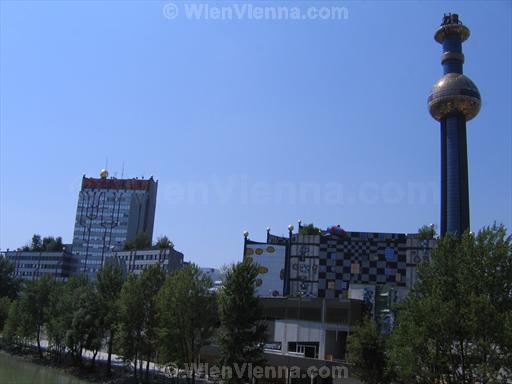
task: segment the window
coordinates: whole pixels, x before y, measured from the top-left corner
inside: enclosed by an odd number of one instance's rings
[[[359,274],[360,272],[360,267],[359,263],[355,262],[356,263],[352,263],[351,268],[351,273],[354,274]]]
[[[335,282],[333,281],[328,281],[327,286],[328,289],[330,289],[334,290],[335,288]]]
[[[395,249],[391,247],[386,247],[385,250],[385,257],[387,261],[396,261],[396,256]]]

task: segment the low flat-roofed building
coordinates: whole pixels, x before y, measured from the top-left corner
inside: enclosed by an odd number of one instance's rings
[[[266,341],[264,348],[265,367],[273,367],[279,372],[283,370],[291,369],[300,376],[289,377],[265,377],[262,382],[277,384],[322,384],[326,383],[339,384],[362,384],[354,378],[354,367],[346,362],[346,342],[348,334],[359,324],[363,314],[364,303],[359,300],[295,297],[259,297],[262,308],[262,316],[267,326]],[[201,349],[201,357],[214,365],[222,354],[216,341]],[[312,372],[317,372],[321,369],[328,370],[327,375],[322,378],[318,375],[308,376]]]
[[[346,336],[361,319],[364,304],[360,300],[288,297],[263,297],[259,299],[263,309],[263,315],[267,323],[267,345],[266,352],[325,360],[345,361]]]
[[[2,256],[14,264],[14,276],[26,280],[36,280],[44,274],[52,275],[57,281],[67,281],[75,272],[77,268],[77,263],[72,254],[65,251],[44,251],[40,252],[36,251],[5,251]]]
[[[114,251],[111,256],[119,260],[125,268],[126,273],[140,274],[145,269],[154,264],[159,264],[169,273],[182,267],[184,262],[183,263],[184,254],[172,248],[168,248],[164,249],[133,250],[129,251]]]

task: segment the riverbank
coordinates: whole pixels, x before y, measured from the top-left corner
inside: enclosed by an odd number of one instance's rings
[[[59,372],[63,375],[68,376],[80,381],[80,384],[135,384],[143,382],[158,384],[171,383],[173,379],[165,376],[160,373],[153,370],[150,371],[147,380],[136,380],[133,375],[133,371],[130,367],[113,363],[110,376],[106,374],[107,368],[106,361],[101,360],[96,360],[95,365],[92,367],[92,361],[85,356],[82,363],[78,366],[69,356],[63,357],[59,363],[45,354],[44,358],[40,357],[35,347],[27,347],[23,349],[7,349],[1,345],[0,352],[22,363],[32,364],[37,366],[50,368]],[[32,383],[39,384],[40,380],[38,378]],[[23,384],[30,384],[27,381]]]

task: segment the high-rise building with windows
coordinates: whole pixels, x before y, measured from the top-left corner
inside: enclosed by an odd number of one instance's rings
[[[155,213],[157,188],[158,182],[151,177],[147,179],[125,179],[109,178],[107,170],[102,170],[99,178],[83,176],[81,189],[79,194],[73,239],[73,254],[78,260],[78,272],[87,274],[93,277],[109,255],[114,251],[121,250],[125,242],[132,240],[140,233],[146,233],[150,240],[152,239]]]

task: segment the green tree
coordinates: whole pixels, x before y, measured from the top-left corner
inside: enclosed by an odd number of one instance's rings
[[[144,304],[141,308],[144,314],[143,330],[142,347],[142,351],[146,358],[146,379],[149,371],[149,362],[153,357],[159,343],[157,329],[158,325],[157,312],[157,300],[158,294],[164,283],[165,282],[166,274],[163,268],[159,264],[155,264],[143,270],[140,276],[140,288],[145,299]]]
[[[124,276],[122,267],[114,263],[107,263],[97,272],[97,287],[100,301],[103,326],[108,335],[108,348],[107,373],[111,374],[111,357],[113,349],[116,328],[119,320],[119,299],[124,282]]]
[[[50,297],[54,286],[54,281],[52,277],[48,275],[43,275],[40,279],[27,282],[25,289],[21,293],[19,304],[19,310],[21,314],[21,320],[20,322],[26,336],[30,338],[32,337],[36,339],[39,354],[42,359],[43,355],[41,345],[41,336],[43,329],[49,318]]]
[[[82,353],[85,348],[93,351],[93,366],[94,364],[96,355],[102,344],[103,336],[103,329],[100,300],[93,283],[85,276],[81,276],[71,280],[69,283],[70,294],[72,299],[70,323],[67,328],[66,341],[66,345],[71,351],[76,361],[80,364],[82,363]]]
[[[143,232],[137,234],[133,240],[130,240],[125,242],[123,248],[125,250],[138,250],[149,249],[151,246],[151,240],[148,235],[147,233]]]
[[[3,338],[9,346],[16,346],[18,343],[18,339],[20,336],[20,323],[21,323],[19,307],[19,302],[16,300],[11,303],[6,321],[3,330],[2,334]]]
[[[418,236],[420,240],[429,240],[433,239],[436,235],[436,232],[435,227],[432,223],[431,225],[424,225],[418,229]]]
[[[243,262],[237,263],[227,272],[224,286],[219,295],[220,328],[219,339],[224,365],[234,368],[235,364],[251,363],[256,366],[264,363],[263,351],[266,328],[262,320],[262,310],[258,298],[255,294],[256,280],[258,273],[258,266],[249,258],[245,258]],[[232,377],[230,381],[234,383],[240,383],[248,379],[246,371],[243,377]]]
[[[63,245],[61,237],[57,237],[49,236],[42,238],[41,235],[34,234],[30,243],[18,249],[19,251],[36,252],[41,252],[45,251],[52,252],[59,252],[63,250]]]
[[[30,247],[30,251],[43,251],[43,245],[41,236],[37,234],[34,234],[32,238]]]
[[[119,345],[121,353],[125,361],[133,361],[134,365],[134,376],[136,380],[138,379],[137,372],[137,364],[143,349],[143,336],[145,320],[145,313],[142,309],[146,299],[141,288],[140,277],[131,273],[121,291],[119,302]]]
[[[156,243],[155,246],[158,249],[165,249],[172,248],[173,246],[173,244],[167,236],[163,236],[158,238]]]
[[[387,369],[387,363],[385,341],[382,335],[381,336],[374,321],[369,318],[365,317],[361,323],[347,339],[348,360],[356,369],[355,377],[361,379],[363,383],[370,384],[385,384],[390,382],[390,376]]]
[[[63,238],[59,237],[54,238],[53,236],[48,236],[50,237],[44,237],[42,240],[42,249],[43,251],[54,252],[59,252],[63,250],[63,246],[62,239]]]
[[[480,382],[489,384],[500,382],[498,371],[505,377],[512,378],[512,245],[504,227],[495,225],[490,228],[485,228],[475,236],[467,232],[460,236],[446,235],[440,241],[437,248],[433,250],[430,262],[421,263],[418,273],[419,280],[411,293],[399,308],[396,328],[391,335],[390,355],[402,381],[420,383],[446,382],[456,384]]]
[[[305,225],[304,225],[300,227],[299,232],[302,235],[319,235],[322,233],[320,229],[316,227],[315,227],[313,223]]]
[[[73,304],[74,298],[72,294],[71,285],[72,284],[56,283],[50,297],[49,317],[46,329],[49,345],[49,351],[54,353],[54,359],[60,362],[66,346],[66,337],[71,327],[73,316]]]
[[[167,279],[158,297],[158,303],[160,326],[160,346],[165,363],[176,363],[182,368],[186,362],[193,364],[198,362],[200,349],[208,344],[218,323],[218,317],[215,297],[209,293],[212,283],[210,279],[202,273],[196,265],[190,264],[181,269],[174,271]],[[195,381],[195,372],[192,372],[192,380]]]
[[[14,264],[4,257],[0,257],[0,297],[7,297],[13,299],[17,297],[19,288],[19,280],[14,278],[15,267]]]
[[[11,304],[12,300],[7,297],[0,297],[0,330],[3,329],[3,328],[8,317]]]

